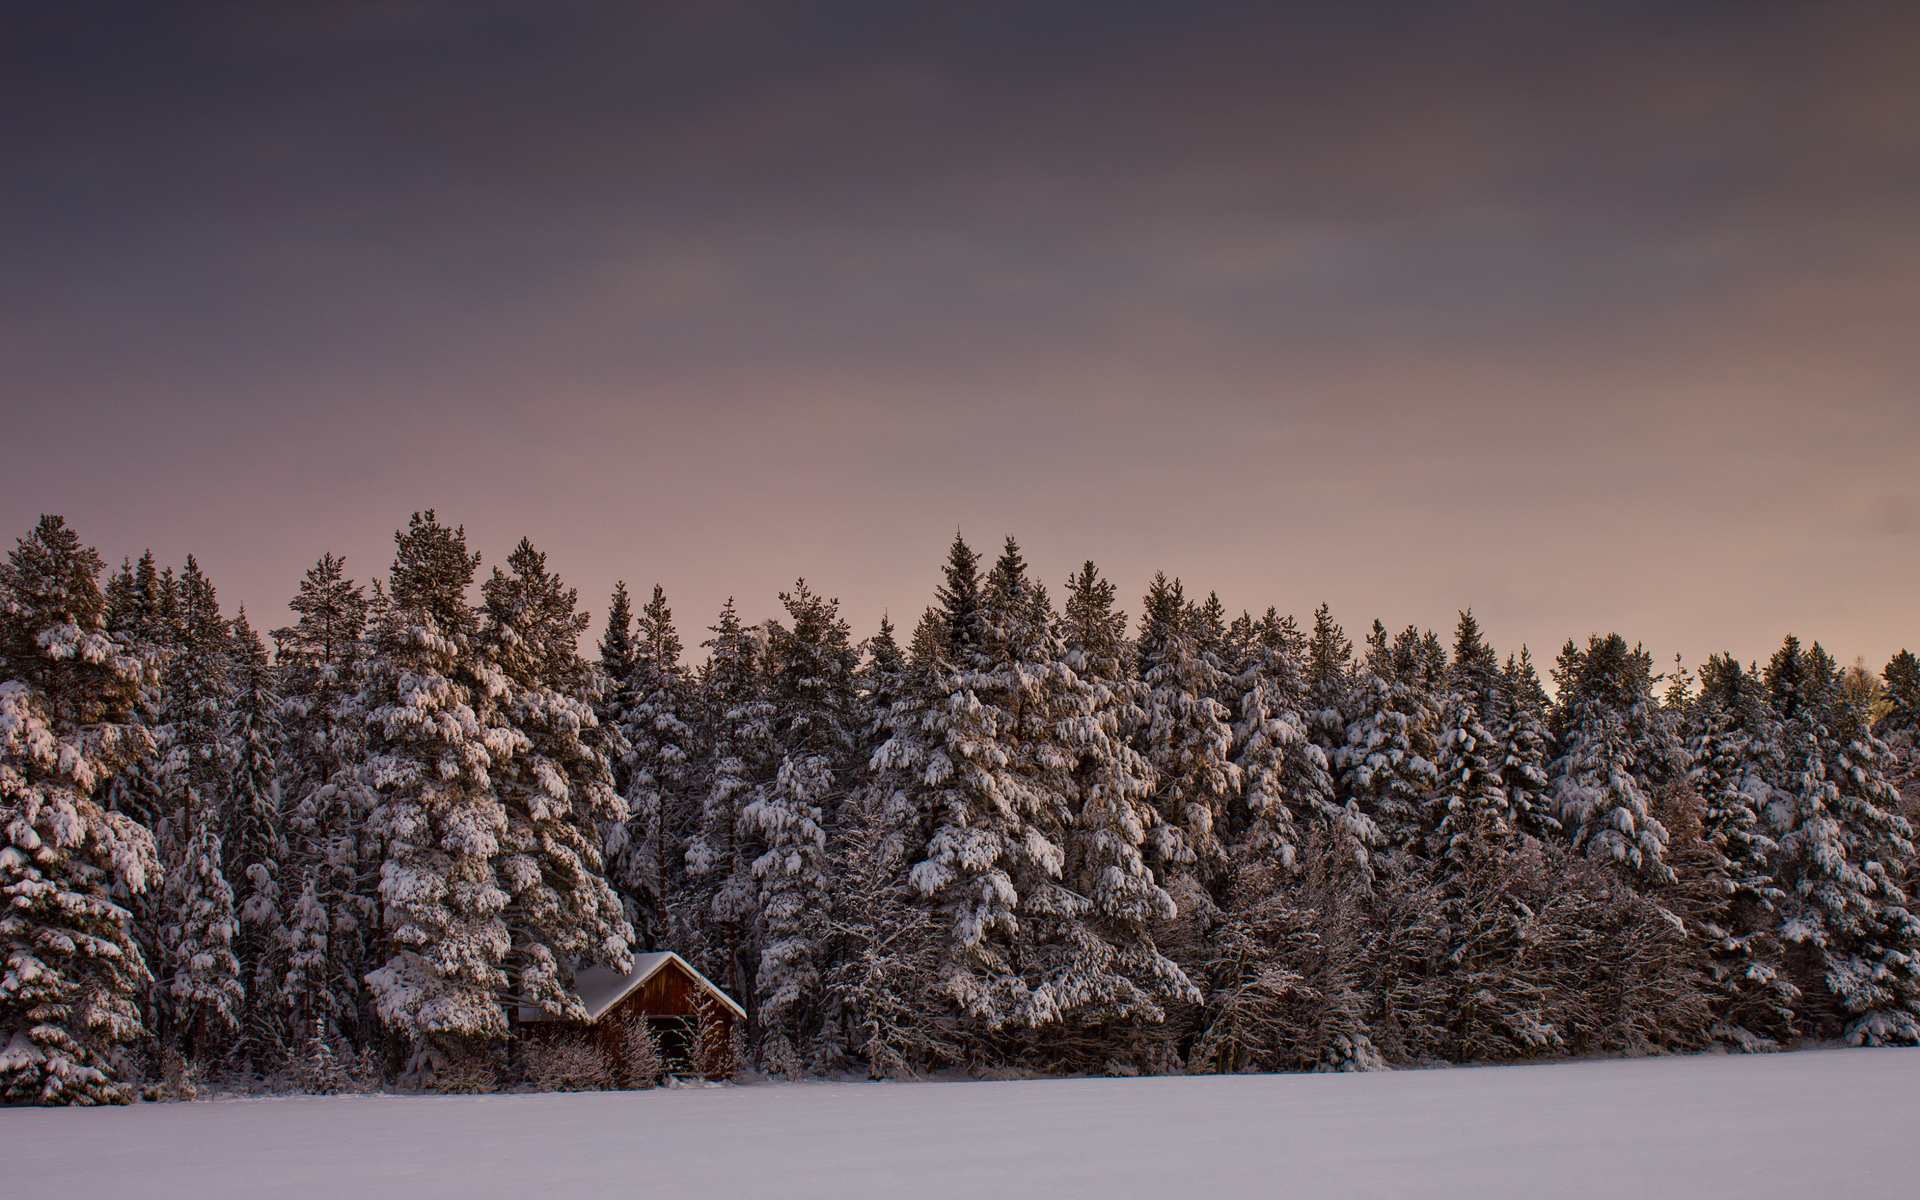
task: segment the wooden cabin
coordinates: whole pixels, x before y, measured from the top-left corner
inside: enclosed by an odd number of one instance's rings
[[[747,1013],[733,999],[674,952],[634,954],[632,970],[623,975],[595,964],[575,971],[574,990],[587,1012],[586,1023],[553,1017],[537,1009],[520,1007],[517,1019],[524,1036],[537,1041],[585,1028],[623,1070],[626,1066],[620,1028],[627,1016],[645,1020],[656,1036],[670,1073],[722,1079],[734,1071],[735,1027],[743,1028]]]

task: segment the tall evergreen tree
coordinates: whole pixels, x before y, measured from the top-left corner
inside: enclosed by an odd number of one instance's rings
[[[1116,589],[1089,560],[1067,584],[1067,604],[1059,625],[1067,675],[1061,675],[1065,718],[1055,726],[1071,762],[1073,823],[1067,834],[1063,879],[1071,893],[1088,901],[1087,912],[1063,917],[1052,931],[1054,968],[1049,980],[1064,1017],[1079,1025],[1125,1018],[1161,1022],[1169,1004],[1198,997],[1184,971],[1156,946],[1152,923],[1177,917],[1175,902],[1148,867],[1143,851],[1161,820],[1152,802],[1155,780],[1151,764],[1130,744],[1129,735],[1147,720],[1141,705],[1146,686],[1131,673],[1125,614],[1114,607]]]
[[[179,580],[170,660],[165,673],[165,756],[161,769],[165,807],[156,828],[162,865],[166,872],[159,941],[167,960],[163,1036],[194,1060],[205,1060],[238,1032],[245,997],[240,965],[231,948],[238,929],[237,905],[227,874],[224,837],[238,756],[229,732],[235,700],[232,627],[220,613],[215,586],[190,555]]]
[[[1555,717],[1561,754],[1553,766],[1553,783],[1558,818],[1572,838],[1574,848],[1600,860],[1616,862],[1639,879],[1666,882],[1672,875],[1665,863],[1666,830],[1651,811],[1650,798],[1660,786],[1684,775],[1689,763],[1672,715],[1662,710],[1652,694],[1651,657],[1615,634],[1592,638],[1584,651],[1568,641],[1556,672],[1561,694]]]
[[[282,692],[278,718],[283,756],[281,786],[288,846],[281,933],[286,1022],[296,1044],[346,1035],[364,1048],[370,1041],[373,1014],[362,978],[372,966],[373,942],[380,923],[379,877],[380,845],[369,825],[377,794],[356,769],[364,757],[368,733],[363,704],[368,650],[365,640],[371,606],[363,588],[344,575],[344,560],[328,553],[306,572],[289,607],[299,617],[294,625],[273,631]]]
[[[279,689],[263,643],[250,626],[242,608],[232,628],[233,701],[227,731],[232,763],[222,835],[227,861],[224,873],[237,888],[236,905],[239,922],[234,948],[246,994],[241,1046],[243,1059],[262,1072],[278,1066],[285,1059],[287,1040],[282,952],[287,941],[284,883],[288,852],[281,807]]]
[[[629,916],[646,948],[683,942],[685,934],[676,927],[687,919],[672,910],[685,885],[686,850],[699,822],[699,755],[696,703],[691,680],[681,661],[682,648],[663,589],[655,584],[651,598],[622,645],[613,630],[624,623],[610,620],[607,638],[602,643],[602,665],[610,671],[625,661],[625,674],[613,678],[613,716],[627,747],[615,771],[630,813],[627,822],[609,826],[606,843],[610,875],[627,902]],[[626,605],[624,586],[615,592],[614,605]]]
[[[1770,859],[1778,845],[1764,833],[1760,818],[1772,794],[1768,778],[1778,743],[1760,682],[1729,655],[1711,655],[1699,673],[1700,692],[1688,708],[1686,722],[1693,767],[1689,779],[1700,802],[1701,836],[1713,857],[1682,872],[1708,889],[1711,901],[1702,923],[1712,978],[1723,1014],[1719,1036],[1744,1048],[1770,1049],[1791,1035],[1798,990],[1786,979],[1773,929],[1784,894],[1773,880]]]
[[[753,857],[741,816],[776,769],[772,706],[767,702],[760,641],[739,620],[730,597],[704,645],[711,651],[701,675],[706,745],[710,748],[710,776],[697,831],[686,852],[687,871],[698,912],[699,945],[689,947],[702,971],[728,981],[732,993],[747,1002],[752,1033],[758,1034],[754,979],[757,963],[752,935],[758,912],[758,887],[751,870]]]
[[[492,764],[493,789],[507,817],[494,870],[498,885],[510,895],[503,912],[512,940],[503,964],[512,994],[548,1012],[574,1014],[579,1008],[571,987],[573,964],[594,962],[625,971],[634,934],[604,873],[601,828],[628,815],[611,777],[614,743],[599,723],[589,699],[594,677],[576,647],[589,615],[577,611],[577,593],[546,568],[546,557],[523,538],[508,558],[506,572],[496,568],[482,588],[484,618],[479,640],[505,677],[503,718],[517,736],[513,754]]]
[[[751,867],[758,884],[761,952],[757,979],[763,1061],[773,1070],[794,1074],[810,1046],[823,1064],[838,1065],[845,1050],[836,1018],[822,1011],[830,882],[827,835],[854,768],[862,730],[855,706],[854,675],[858,659],[836,601],[813,594],[803,579],[779,597],[793,623],[791,629],[776,620],[768,625],[775,746],[780,757],[775,779],[742,812],[743,823],[761,850]]]
[[[1437,782],[1434,700],[1428,684],[1438,681],[1443,668],[1434,662],[1426,644],[1411,625],[1389,643],[1384,626],[1375,620],[1366,661],[1355,673],[1353,693],[1347,704],[1348,719],[1345,744],[1337,756],[1340,792],[1372,820],[1384,842],[1399,846],[1411,845],[1424,831],[1422,825],[1425,802]]]
[[[1296,864],[1307,818],[1331,817],[1336,811],[1331,766],[1323,749],[1312,740],[1309,690],[1305,672],[1306,641],[1289,618],[1280,618],[1271,607],[1259,621],[1247,621],[1243,657],[1235,684],[1240,694],[1234,730],[1236,761],[1242,772],[1250,827],[1241,845],[1241,856],[1272,857],[1289,870]]]
[[[1786,894],[1781,938],[1791,947],[1789,960],[1808,999],[1809,1023],[1817,1034],[1840,1033],[1856,1044],[1920,1042],[1920,921],[1910,914],[1905,884],[1915,862],[1911,827],[1898,811],[1898,795],[1885,778],[1886,745],[1872,734],[1869,714],[1847,700],[1838,687],[1835,666],[1818,644],[1806,650],[1791,636],[1770,662],[1765,678],[1781,727],[1781,771],[1767,815],[1780,843],[1775,875]]]
[[[107,607],[97,581],[104,564],[58,517],[45,516],[0,565],[0,828],[6,843],[0,850],[0,943],[6,951],[0,980],[0,1097],[11,1103],[68,1104],[126,1103],[133,1090],[121,1080],[123,1050],[147,1036],[137,1001],[151,981],[145,960],[129,929],[132,914],[117,898],[142,892],[160,871],[151,834],[127,815],[103,810],[92,796],[113,773],[154,749],[149,732],[128,722],[150,665],[106,629]]]
[[[369,823],[383,842],[380,881],[387,962],[366,975],[381,1021],[413,1046],[408,1074],[428,1078],[445,1066],[460,1038],[502,1038],[508,1027],[498,997],[508,986],[503,966],[513,942],[503,913],[511,898],[495,877],[494,861],[507,830],[507,816],[493,788],[492,769],[524,748],[497,711],[507,685],[496,668],[480,660],[474,643],[479,627],[466,596],[481,557],[466,550],[464,528],[445,527],[429,509],[395,534],[396,554],[382,611],[373,630],[373,650],[359,707],[368,715],[364,776],[378,797]]]
[[[1145,692],[1141,700],[1145,715],[1138,739],[1139,748],[1157,775],[1155,804],[1162,817],[1153,848],[1164,872],[1193,872],[1207,885],[1221,882],[1228,863],[1222,836],[1230,807],[1243,785],[1241,768],[1232,761],[1233,735],[1230,710],[1215,697],[1226,690],[1228,675],[1205,644],[1223,642],[1224,630],[1216,629],[1217,616],[1187,603],[1180,582],[1157,573],[1145,598],[1136,652]]]
[[[505,1000],[576,1018],[584,1012],[568,985],[573,961],[594,961],[625,971],[632,934],[599,870],[598,821],[623,816],[596,719],[583,695],[587,672],[575,649],[582,622],[573,592],[545,570],[544,557],[524,541],[483,589],[487,605],[477,613],[465,600],[479,557],[466,552],[464,530],[442,526],[430,509],[396,535],[396,558],[365,692],[369,726],[367,776],[381,796],[372,825],[385,842],[380,884],[392,954],[367,977],[383,1021],[413,1045],[410,1074],[430,1079],[461,1040],[499,1038],[507,1032]]]

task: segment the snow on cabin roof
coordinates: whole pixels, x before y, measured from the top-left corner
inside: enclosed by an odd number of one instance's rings
[[[576,969],[574,991],[586,1009],[588,1022],[595,1021],[645,983],[671,961],[679,966],[707,993],[724,1005],[743,1021],[746,1017],[745,1010],[722,990],[674,952],[634,954],[631,972],[622,974],[596,964]],[[538,1009],[522,1007],[519,1016],[522,1023],[555,1019]]]

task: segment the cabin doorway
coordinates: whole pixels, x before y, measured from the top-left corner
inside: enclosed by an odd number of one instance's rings
[[[687,1018],[679,1016],[647,1017],[648,1024],[656,1039],[661,1059],[670,1074],[683,1074],[692,1071],[691,1053],[693,1046],[692,1032]]]

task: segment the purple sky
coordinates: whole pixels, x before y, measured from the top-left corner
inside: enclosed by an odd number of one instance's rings
[[[1309,611],[1324,598],[1353,633],[1374,619],[1446,628],[1470,604],[1502,651],[1616,629],[1660,655],[1764,657],[1788,630],[1875,665],[1920,635],[1920,10],[1909,4],[1338,5],[1094,4],[355,4],[48,6],[10,14],[0,48],[1,534],[17,537],[41,511],[61,512],[106,555],[196,553],[233,605],[274,626],[304,567],[330,549],[362,580],[387,568],[393,531],[418,507],[464,525],[490,565],[527,534],[599,615],[614,580],[664,585],[690,645],[729,593],[754,620],[802,573],[867,635],[885,608],[910,628],[956,526],[986,552],[1012,532],[1053,589],[1087,556],[1118,582],[1131,612],[1156,568],[1240,607]]]

